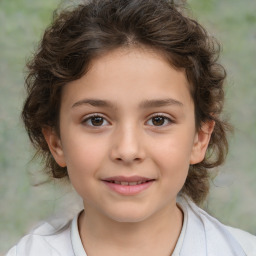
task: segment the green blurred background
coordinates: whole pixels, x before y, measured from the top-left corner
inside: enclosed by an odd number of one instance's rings
[[[30,57],[46,25],[50,23],[53,10],[65,2],[58,0],[46,0],[42,1],[30,0],[0,0],[0,141],[0,256],[32,227],[39,221],[54,215],[71,216],[79,207],[78,200],[72,188],[65,182],[57,182],[45,183],[46,178],[40,170],[40,165],[30,161],[33,152],[20,120],[20,112],[24,97],[24,67],[26,59]],[[230,139],[230,152],[226,164],[221,168],[218,177],[212,182],[212,190],[206,205],[206,210],[226,224],[241,228],[256,235],[256,220],[255,216],[256,208],[256,115],[256,1],[248,0],[188,0],[192,16],[196,17],[209,31],[219,39],[223,49],[221,61],[227,68],[228,74],[227,100],[225,111],[230,114],[231,121],[235,127],[235,134]],[[33,186],[39,183],[44,183],[39,186]]]

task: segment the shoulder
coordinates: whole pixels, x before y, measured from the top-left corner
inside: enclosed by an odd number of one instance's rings
[[[205,244],[206,250],[209,250],[213,253],[210,255],[244,255],[251,256],[256,255],[256,237],[247,232],[234,228],[225,225],[196,205],[188,198],[185,198],[181,200],[182,207],[186,212],[188,220],[187,228],[188,238],[189,240],[193,239],[194,230],[197,229],[197,236],[200,236],[200,245]],[[227,254],[222,254],[224,250]],[[196,244],[197,238],[195,242]]]
[[[252,255],[256,255],[256,236],[253,235],[245,231],[235,228],[228,226],[226,226],[227,229],[232,235],[239,243],[247,254],[248,256]]]
[[[246,254],[248,256],[252,256],[256,255],[256,236],[253,235],[247,232],[240,229],[228,226],[227,226],[223,224],[213,217],[211,216],[203,210],[199,208],[201,216],[203,215],[207,220],[208,221],[214,223],[214,226],[220,230],[222,230],[222,233],[226,232],[227,233],[240,245]]]
[[[70,236],[70,229],[71,221],[62,219],[54,220],[48,222],[42,223],[25,236],[12,248],[8,252],[5,256],[41,256],[50,255],[55,256],[59,255],[64,256],[64,255],[71,256],[74,254],[73,253]]]

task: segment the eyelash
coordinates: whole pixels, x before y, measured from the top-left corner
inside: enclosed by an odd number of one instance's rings
[[[102,118],[104,123],[104,121],[107,122],[109,125],[109,123],[104,116],[95,113],[95,114],[90,115],[86,117],[86,118],[82,120],[82,124],[84,124],[91,127],[101,127],[106,125],[102,125],[96,126],[98,125],[89,124],[86,122],[91,121],[92,123],[92,119],[95,118]]]
[[[103,119],[103,123],[106,122],[109,124],[109,123],[103,115],[97,114],[93,114],[88,116],[83,120],[82,119],[82,124],[84,124],[91,127],[99,127],[106,126],[106,124],[104,125],[94,125],[92,124],[92,118],[101,118]],[[151,119],[151,122],[153,118],[159,117],[164,119],[164,122],[168,121],[167,125],[166,123],[163,125],[155,125],[153,124],[149,126],[162,127],[167,126],[169,124],[174,123],[174,122],[171,118],[166,116],[166,115],[158,113],[156,113],[147,120],[146,125]],[[91,124],[88,124],[88,120],[89,122],[90,120]]]
[[[160,117],[164,119],[164,123],[165,122],[167,121],[168,123],[164,125],[158,125],[160,126],[155,125],[151,125],[151,126],[160,127],[164,127],[168,125],[169,124],[175,123],[174,122],[171,118],[166,116],[166,115],[159,113],[157,113],[152,116],[150,118],[146,123],[147,123],[151,120],[156,117]]]

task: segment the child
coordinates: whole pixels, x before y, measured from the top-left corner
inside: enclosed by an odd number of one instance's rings
[[[167,256],[171,255],[192,256],[229,256],[256,255],[256,238],[246,232],[223,225],[198,207],[206,198],[209,188],[210,169],[223,163],[228,147],[226,136],[229,126],[220,117],[224,99],[223,82],[225,78],[225,70],[217,61],[218,45],[196,21],[185,16],[178,5],[167,0],[92,0],[69,11],[65,11],[56,17],[52,25],[46,30],[39,48],[29,65],[29,73],[26,81],[28,93],[22,115],[28,134],[38,153],[44,158],[46,169],[53,178],[67,177],[83,200],[84,208],[72,221],[57,221],[43,224],[21,239],[19,243],[8,252],[7,256],[41,256],[52,255],[71,256],[128,255]]]

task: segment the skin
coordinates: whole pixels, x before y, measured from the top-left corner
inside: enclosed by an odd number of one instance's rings
[[[60,137],[50,128],[45,128],[43,132],[52,154],[59,165],[67,167],[71,183],[83,199],[85,211],[80,215],[78,223],[81,240],[88,255],[170,255],[174,249],[182,227],[182,212],[176,204],[176,198],[184,183],[188,173],[189,165],[197,163],[203,160],[214,125],[212,122],[205,123],[198,132],[195,127],[194,104],[189,91],[189,86],[184,70],[174,69],[161,54],[147,49],[137,48],[117,49],[93,60],[90,69],[83,77],[66,85],[63,90],[62,95],[60,113]],[[114,176],[132,176],[135,175],[142,176],[155,180],[146,190],[134,195],[122,195],[110,189],[102,180]],[[91,114],[101,116],[97,119],[92,119]],[[111,105],[102,104],[102,101],[109,103]],[[157,100],[161,100],[161,104],[156,104]]]

